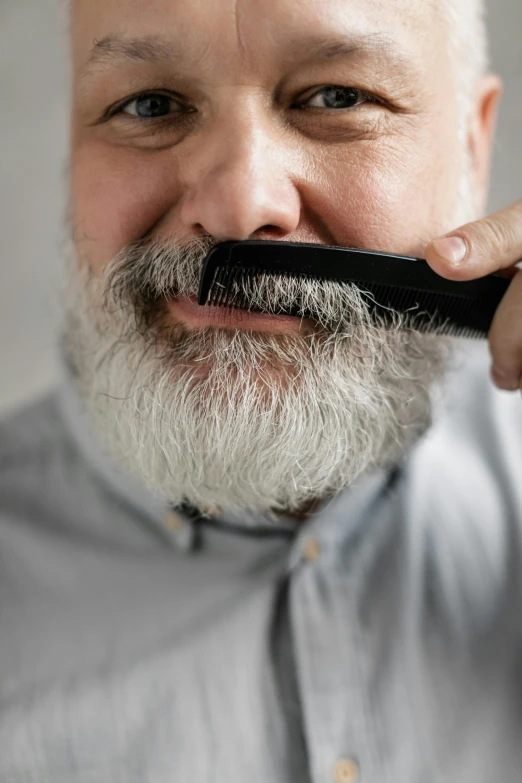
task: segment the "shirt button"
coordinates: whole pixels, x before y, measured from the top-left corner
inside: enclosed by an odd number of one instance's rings
[[[312,537],[308,537],[304,540],[302,553],[305,560],[309,562],[313,562],[317,560],[320,554],[321,550],[320,543],[316,538]]]
[[[182,520],[179,515],[173,512],[167,513],[166,521],[166,525],[169,530],[174,531],[179,531],[183,529],[184,525]]]
[[[359,768],[357,763],[352,759],[340,759],[335,765],[333,778],[336,783],[355,783],[359,776]]]

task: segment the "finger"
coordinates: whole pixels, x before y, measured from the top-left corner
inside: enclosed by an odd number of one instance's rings
[[[426,259],[436,272],[445,277],[457,280],[475,279],[511,267],[522,259],[522,200],[504,209],[480,220],[466,225],[432,242],[426,250]]]
[[[490,349],[493,360],[492,378],[498,386],[504,389],[515,390],[520,388],[522,379],[522,272],[519,271],[513,279],[497,310],[488,335]]]

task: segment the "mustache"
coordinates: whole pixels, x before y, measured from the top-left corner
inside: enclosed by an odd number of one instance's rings
[[[209,235],[198,235],[182,241],[142,239],[122,249],[107,265],[103,273],[104,294],[102,306],[109,312],[112,308],[127,309],[147,326],[152,326],[164,299],[183,296],[197,297],[200,279],[206,256],[220,242]],[[401,315],[395,312],[391,325],[371,320],[367,296],[354,284],[342,284],[303,277],[287,277],[261,274],[253,281],[249,281],[247,295],[250,308],[274,314],[298,306],[297,315],[313,318],[328,331],[353,333],[355,328],[374,331],[397,329],[403,325]]]
[[[108,263],[104,271],[105,285],[104,303],[108,306],[124,306],[131,303],[135,306],[156,301],[162,297],[196,296],[199,289],[199,282],[206,256],[219,242],[208,235],[200,235],[175,244],[171,241],[143,239],[125,247]]]

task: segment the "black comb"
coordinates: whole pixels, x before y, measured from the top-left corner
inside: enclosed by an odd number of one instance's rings
[[[207,256],[200,281],[199,304],[249,309],[248,296],[248,283],[260,274],[281,277],[299,277],[353,284],[371,295],[368,305],[371,315],[383,318],[385,323],[392,323],[394,310],[414,319],[414,326],[421,331],[433,331],[458,337],[483,338],[487,336],[496,310],[512,279],[496,274],[491,274],[472,281],[453,281],[443,278],[432,270],[425,260],[411,257],[357,249],[316,244],[260,241],[229,241],[218,244]],[[291,311],[279,309],[278,314],[297,315],[314,318],[313,313],[303,313],[297,304]]]

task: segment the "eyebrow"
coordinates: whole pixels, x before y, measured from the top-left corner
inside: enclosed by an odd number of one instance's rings
[[[81,74],[82,78],[90,74],[98,65],[111,64],[128,61],[133,62],[154,62],[171,61],[179,58],[179,54],[172,45],[156,36],[149,36],[141,38],[128,38],[113,34],[105,37],[101,40],[94,39],[86,64]]]
[[[393,38],[383,33],[372,33],[363,35],[333,37],[326,35],[319,35],[294,40],[285,45],[285,53],[289,58],[310,61],[329,61],[362,53],[386,56],[398,65],[408,66],[408,59]],[[159,36],[148,36],[139,38],[110,34],[100,40],[95,39],[80,77],[82,81],[93,75],[100,67],[123,64],[127,62],[161,63],[168,62],[174,63],[182,61],[183,56],[181,50],[176,48],[173,43]]]
[[[285,51],[295,58],[301,57],[305,51],[307,60],[329,60],[361,53],[374,54],[387,54],[394,55],[401,59],[405,59],[395,40],[384,33],[372,33],[347,36],[338,36],[320,35],[292,41],[285,47]]]

